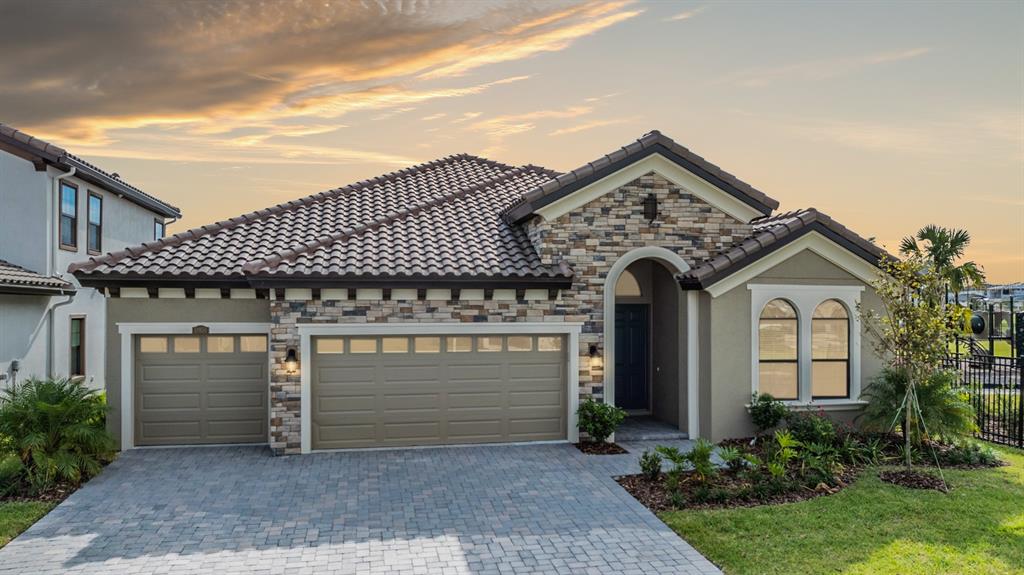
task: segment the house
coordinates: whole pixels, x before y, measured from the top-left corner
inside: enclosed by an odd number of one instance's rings
[[[79,283],[107,293],[107,393],[113,409],[109,421],[123,448],[145,445],[267,443],[279,455],[327,449],[500,442],[577,440],[575,412],[581,398],[594,397],[667,422],[690,435],[717,440],[751,433],[746,407],[754,390],[771,392],[798,409],[813,406],[846,417],[857,412],[862,383],[879,370],[857,315],[858,305],[880,306],[871,286],[884,252],[814,208],[777,214],[778,202],[655,131],[564,175],[533,165],[515,167],[469,155],[455,155],[90,259],[70,266]]]
[[[94,288],[84,288],[65,270],[72,262],[162,237],[167,220],[180,217],[179,209],[151,196],[61,148],[0,123],[0,387],[23,377],[83,376],[88,384],[101,389],[105,386],[105,347],[106,303],[104,295]]]

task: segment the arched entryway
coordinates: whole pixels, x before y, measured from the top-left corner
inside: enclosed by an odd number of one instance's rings
[[[635,417],[671,425],[692,437],[697,436],[695,372],[688,364],[696,362],[696,330],[691,327],[696,311],[696,299],[681,290],[675,276],[688,270],[689,266],[678,254],[661,247],[644,247],[628,252],[615,261],[604,283],[604,331],[605,400],[625,409]]]

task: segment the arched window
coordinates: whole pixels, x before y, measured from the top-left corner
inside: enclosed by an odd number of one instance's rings
[[[812,398],[849,398],[849,356],[850,324],[849,315],[845,306],[836,300],[826,300],[817,306],[812,317]]]
[[[630,296],[639,297],[643,295],[638,281],[634,275],[628,270],[623,270],[616,283],[615,296]]]
[[[761,313],[759,321],[759,373],[758,388],[761,393],[767,393],[781,400],[795,400],[799,398],[798,329],[798,320],[796,311],[790,303],[781,299],[774,299],[765,306]]]

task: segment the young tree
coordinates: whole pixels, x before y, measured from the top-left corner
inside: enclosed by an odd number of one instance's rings
[[[893,416],[893,426],[901,415],[907,467],[911,466],[911,426],[922,419],[914,413],[920,409],[916,390],[941,370],[942,361],[947,352],[947,343],[955,334],[959,314],[956,306],[946,306],[944,300],[946,279],[923,253],[911,253],[905,260],[885,259],[881,264],[883,272],[873,286],[884,307],[882,311],[860,309],[860,314],[869,332],[873,337],[876,353],[888,360],[892,369],[904,374],[907,380],[905,393],[901,406]]]
[[[945,288],[953,292],[955,299],[964,289],[979,287],[984,283],[985,277],[982,267],[971,261],[958,264],[971,240],[970,235],[966,230],[944,227],[931,224],[920,229],[914,237],[905,237],[900,243],[900,253],[906,256],[915,255],[924,257],[945,281]]]

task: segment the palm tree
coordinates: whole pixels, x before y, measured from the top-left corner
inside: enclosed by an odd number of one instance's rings
[[[958,294],[965,289],[982,286],[985,279],[983,268],[971,260],[958,264],[971,240],[970,235],[966,230],[943,227],[931,224],[920,229],[915,236],[904,237],[900,245],[900,252],[904,255],[916,254],[925,256],[944,279],[948,290],[952,291],[958,303]]]

